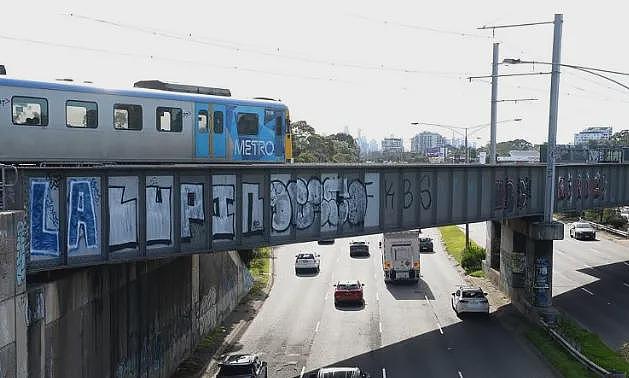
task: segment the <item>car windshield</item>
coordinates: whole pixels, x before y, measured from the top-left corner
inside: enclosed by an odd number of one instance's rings
[[[474,291],[463,291],[462,296],[464,298],[484,298],[484,293],[481,291],[476,290]]]
[[[422,242],[426,242],[431,241],[431,239],[426,237],[422,237],[424,238],[420,238],[421,243]]]
[[[586,229],[590,228],[590,225],[586,223],[579,223],[574,227],[581,229]]]
[[[252,365],[225,365],[220,368],[219,377],[227,377],[234,376],[247,375],[252,373]]]
[[[340,290],[355,290],[359,288],[359,285],[356,283],[353,283],[349,284],[338,284],[337,287]]]
[[[314,258],[313,254],[300,254],[296,257],[299,259],[314,259]]]

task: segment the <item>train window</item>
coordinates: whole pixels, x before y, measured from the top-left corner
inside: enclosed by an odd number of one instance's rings
[[[157,107],[156,112],[156,122],[157,130],[165,132],[182,132],[182,110],[179,108],[161,107]]]
[[[275,112],[271,110],[265,110],[265,118],[264,123],[266,124],[270,122],[274,119],[275,115]]]
[[[238,113],[237,120],[237,130],[239,135],[258,135],[258,115],[254,113]]]
[[[87,128],[96,128],[98,124],[98,108],[96,102],[91,102],[68,100],[66,103],[66,127]]]
[[[208,132],[208,111],[204,110],[200,110],[198,113],[198,128],[199,132],[204,133]]]
[[[282,135],[282,117],[277,116],[279,117],[275,118],[275,135]]]
[[[223,132],[223,112],[221,111],[215,111],[214,114],[213,126],[213,130],[215,134],[222,134]]]
[[[142,130],[142,108],[140,105],[124,104],[114,104],[114,129],[131,130]]]
[[[16,96],[12,98],[12,120],[14,125],[43,126],[48,126],[48,101],[44,98],[22,97]]]

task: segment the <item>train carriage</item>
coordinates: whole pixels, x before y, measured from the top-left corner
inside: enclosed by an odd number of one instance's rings
[[[157,81],[138,82],[133,89],[106,89],[87,84],[22,80],[0,77],[0,161],[7,163],[92,163],[158,163],[245,162],[250,161],[283,162],[291,158],[289,115],[287,107],[282,102],[265,99],[238,99],[230,97],[229,90],[164,83]]]

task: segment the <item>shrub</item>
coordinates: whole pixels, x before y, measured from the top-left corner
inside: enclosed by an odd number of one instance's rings
[[[482,261],[485,257],[485,249],[477,245],[472,243],[469,247],[464,249],[461,262],[461,266],[465,269],[466,273],[477,271],[482,269]]]

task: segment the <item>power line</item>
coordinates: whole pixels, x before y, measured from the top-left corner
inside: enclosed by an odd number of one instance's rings
[[[409,24],[395,21],[377,19],[354,13],[346,13],[347,16],[368,21],[390,25],[397,26],[403,28],[418,30],[441,34],[452,35],[460,37],[465,37],[485,39],[489,39],[493,38],[483,35],[451,30],[441,29],[413,24]]]
[[[269,51],[245,47],[241,43],[230,41],[218,41],[206,38],[201,38],[193,37],[191,33],[185,34],[181,34],[134,25],[127,24],[115,21],[72,13],[66,13],[65,16],[84,20],[148,34],[159,37],[193,43],[209,47],[218,48],[240,53],[244,52],[268,57],[277,58],[327,66],[361,70],[394,72],[408,74],[435,75],[450,77],[463,75],[466,73],[454,72],[448,72],[428,70],[390,66],[382,64],[365,64],[335,61],[310,57],[286,54],[279,47]]]

